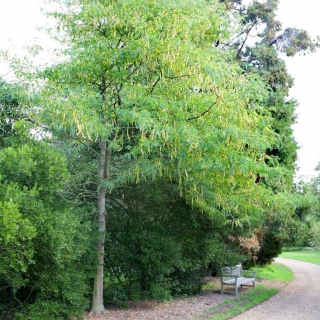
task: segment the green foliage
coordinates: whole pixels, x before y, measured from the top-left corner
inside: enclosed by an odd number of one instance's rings
[[[106,291],[105,297],[108,302],[119,303],[123,299],[153,299],[168,300],[173,296],[200,293],[204,276],[208,271],[206,267],[210,264],[215,271],[223,264],[239,262],[240,254],[232,253],[232,247],[223,242],[226,231],[226,227],[222,220],[218,223],[190,206],[179,195],[177,186],[162,180],[153,183],[141,183],[137,185],[128,185],[115,191],[118,197],[110,200],[114,204],[107,217],[107,230],[105,263],[106,275],[105,287]],[[121,194],[121,203],[118,201]]]
[[[282,248],[283,240],[282,238],[276,236],[276,235],[269,231],[269,232],[265,233],[263,237],[262,242],[261,248],[258,254],[258,258],[257,262],[261,265],[270,264],[273,260],[275,258],[282,252]]]
[[[280,51],[285,52],[287,56],[293,56],[298,53],[305,52],[314,52],[319,46],[319,38],[316,40],[312,40],[307,32],[307,31],[295,28],[286,28],[283,33],[273,40]]]
[[[65,160],[61,153],[43,141],[34,141],[29,139],[27,143],[12,144],[0,150],[0,175],[1,179],[0,192],[0,225],[1,229],[0,244],[1,257],[0,266],[0,304],[4,304],[4,312],[10,312],[10,308],[20,312],[20,317],[24,319],[37,319],[46,313],[45,319],[55,319],[73,314],[82,314],[83,310],[88,304],[88,280],[92,275],[92,260],[88,249],[93,243],[91,225],[82,218],[72,206],[61,197],[64,186],[68,181],[68,173]],[[32,303],[30,309],[27,303]],[[42,310],[43,305],[48,309]],[[52,310],[52,316],[48,315]]]
[[[285,241],[285,246],[298,246],[302,247],[309,246],[313,246],[316,244],[317,230],[316,232],[318,206],[317,193],[314,188],[313,183],[315,182],[306,183],[301,181],[296,184],[294,196],[295,200],[295,208],[294,212],[291,216],[291,220],[288,224],[288,235]]]
[[[255,232],[259,235],[261,249],[259,253],[258,264],[268,263],[281,252],[282,242],[291,237],[291,241],[310,242],[311,239],[307,224],[291,218],[302,208],[302,199],[295,200],[292,191],[293,177],[295,170],[295,163],[297,156],[297,144],[293,137],[292,125],[295,121],[295,109],[298,102],[288,99],[288,91],[293,85],[293,79],[288,73],[285,63],[280,57],[279,53],[284,52],[288,56],[293,56],[300,52],[313,52],[319,44],[312,40],[306,31],[293,28],[282,30],[281,24],[276,18],[276,12],[279,0],[268,0],[263,2],[255,1],[248,2],[240,1],[231,2],[223,1],[226,5],[227,9],[242,16],[240,31],[228,45],[232,46],[236,49],[239,62],[245,73],[257,73],[269,88],[267,99],[262,102],[261,112],[269,111],[272,117],[272,123],[271,128],[277,137],[271,147],[265,148],[265,162],[267,166],[274,169],[265,174],[258,173],[256,182],[265,185],[275,196],[284,201],[285,205],[276,203],[270,209],[263,225]],[[258,40],[253,44],[247,41],[252,36],[256,36]]]
[[[4,146],[7,140],[11,138],[17,134],[14,129],[14,122],[20,119],[24,116],[21,108],[17,94],[15,92],[15,87],[7,83],[0,77],[0,146]]]
[[[11,184],[6,187],[1,183],[0,192],[0,220],[0,226],[1,230],[0,245],[1,258],[0,265],[0,274],[1,282],[10,283],[15,290],[26,283],[22,275],[26,272],[28,265],[33,262],[32,258],[34,252],[34,248],[32,239],[36,236],[36,228],[32,224],[28,218],[24,218],[19,207],[19,203],[27,194],[19,189],[18,187]]]
[[[259,194],[265,192],[255,182],[255,173],[266,170],[260,151],[271,146],[274,139],[267,114],[259,115],[255,106],[265,99],[267,93],[264,86],[257,77],[243,76],[240,68],[230,60],[230,54],[212,47],[213,42],[228,37],[227,28],[220,28],[229,24],[229,18],[217,1],[180,1],[172,3],[162,2],[139,2],[127,0],[117,4],[98,2],[93,5],[86,1],[77,1],[70,4],[64,13],[54,13],[65,33],[61,37],[69,46],[67,62],[45,70],[40,76],[47,80],[37,103],[44,106],[42,119],[51,126],[75,137],[93,141],[106,140],[115,157],[125,150],[128,160],[113,178],[102,185],[111,189],[124,182],[152,179],[163,176],[177,183],[187,201],[209,213],[215,214],[215,208],[219,205],[227,216],[232,213],[236,221],[249,220],[252,211],[260,207]],[[106,17],[113,22],[107,24]]]
[[[21,312],[16,315],[15,319],[22,320],[41,320],[46,319],[50,320],[63,319],[69,319],[70,314],[68,312],[65,312],[67,306],[65,306],[58,302],[50,301],[43,301],[39,300],[25,309],[24,312]]]
[[[310,231],[312,235],[311,246],[315,248],[320,248],[320,221],[316,221],[318,222],[313,223]]]

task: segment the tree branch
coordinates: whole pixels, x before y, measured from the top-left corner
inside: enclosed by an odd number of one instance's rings
[[[153,85],[149,93],[147,94],[150,95],[153,93],[155,87],[161,79],[161,77],[159,76],[155,83]]]
[[[246,35],[245,38],[240,47],[238,50],[237,54],[237,58],[239,58],[241,52],[249,36],[249,34],[251,31],[254,25],[251,25],[251,27],[249,29],[245,30]]]
[[[216,103],[215,101],[209,108],[200,114],[200,115],[185,119],[187,120],[185,121],[188,121],[196,119],[201,117],[210,111],[212,108]]]

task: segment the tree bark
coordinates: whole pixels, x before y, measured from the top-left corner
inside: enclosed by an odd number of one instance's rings
[[[99,231],[101,235],[100,241],[98,243],[98,261],[97,272],[94,281],[93,293],[91,311],[89,312],[99,314],[106,312],[103,301],[103,294],[104,272],[105,233],[106,229],[106,197],[107,189],[103,183],[109,179],[109,173],[111,154],[112,152],[110,148],[107,148],[107,142],[105,138],[100,141],[99,161],[98,168],[98,217]],[[101,116],[101,120],[103,124],[105,121],[103,113],[106,102],[106,84],[105,75],[102,73],[101,93],[102,103]]]
[[[111,155],[111,149],[107,149],[107,145],[106,140],[102,140],[100,146],[98,176],[98,217],[99,231],[101,235],[100,241],[98,243],[98,261],[97,272],[94,281],[93,297],[92,300],[91,313],[101,314],[101,313],[105,312],[105,309],[103,301],[103,282],[104,276],[103,277],[104,266],[103,268],[104,260],[104,247],[106,226],[105,222],[106,218],[106,196],[107,188],[103,186],[103,182],[109,178],[109,171]]]

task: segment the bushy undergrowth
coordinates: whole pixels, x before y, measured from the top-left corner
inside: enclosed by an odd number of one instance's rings
[[[213,270],[217,270],[224,264],[240,262],[241,255],[233,252],[232,247],[223,242],[225,235],[222,231],[222,226],[197,210],[188,205],[177,193],[174,185],[167,184],[161,182],[127,186],[125,194],[122,189],[117,191],[122,194],[121,206],[113,205],[108,214],[105,263],[106,280],[105,285],[105,300],[114,303],[119,303],[128,299],[152,299],[167,300],[175,296],[196,294],[200,292],[205,274],[209,271],[207,266],[211,266]]]
[[[283,238],[279,237],[271,232],[267,232],[264,236],[262,241],[262,245],[258,253],[258,264],[261,265],[271,264],[271,263],[275,257],[276,258],[282,251]]]
[[[91,252],[95,240],[91,225],[86,218],[87,212],[68,202],[60,194],[69,177],[65,159],[60,153],[42,142],[31,141],[28,145],[22,143],[14,148],[9,146],[0,150],[0,206],[1,210],[0,219],[0,225],[5,227],[0,239],[0,250],[1,254],[0,269],[0,316],[16,314],[16,319],[66,319],[73,315],[82,314],[85,307],[89,306],[90,292],[90,280],[93,270],[94,258]]]

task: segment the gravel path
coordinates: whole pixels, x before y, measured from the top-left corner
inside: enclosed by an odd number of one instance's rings
[[[320,266],[306,262],[281,258],[277,258],[276,261],[290,267],[294,274],[294,280],[285,287],[276,295],[259,305],[231,319],[233,320],[250,320],[254,319],[265,320],[320,320]]]

